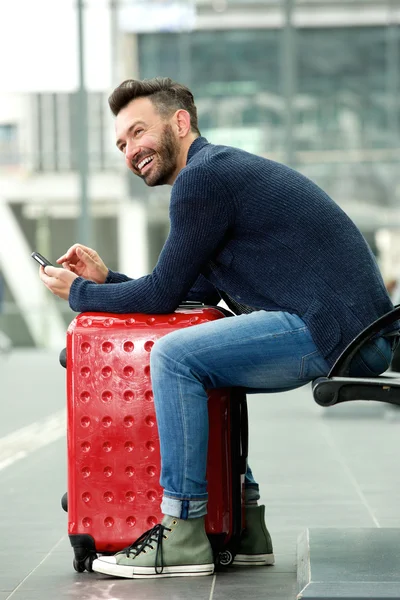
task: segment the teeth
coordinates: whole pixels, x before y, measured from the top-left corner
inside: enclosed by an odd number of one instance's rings
[[[138,170],[142,170],[143,167],[147,164],[153,160],[153,156],[149,157],[147,157],[140,162],[137,166]]]

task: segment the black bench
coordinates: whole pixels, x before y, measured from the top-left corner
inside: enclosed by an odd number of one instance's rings
[[[363,345],[382,330],[400,319],[400,304],[393,309],[393,310],[381,317],[361,332],[345,349],[336,361],[328,375],[317,379],[313,382],[312,387],[314,400],[321,406],[326,407],[353,400],[370,400],[400,405],[400,374],[387,374],[369,378],[356,378],[347,376],[348,369],[350,362]]]

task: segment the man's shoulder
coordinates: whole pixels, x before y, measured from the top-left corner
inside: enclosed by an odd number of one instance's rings
[[[213,156],[213,149],[219,147],[209,144],[196,153],[178,175],[173,185],[171,197],[172,203],[189,193],[192,197],[197,192],[202,195],[206,194],[209,199],[219,200],[226,195],[225,184],[226,178],[229,174],[229,170],[228,166],[217,167],[215,163],[215,156]]]
[[[213,148],[216,147],[209,143],[199,149],[188,161],[185,167],[180,171],[173,187],[179,187],[179,184],[185,184],[189,182],[206,180],[210,177],[211,169],[210,158],[212,158]]]
[[[171,199],[182,194],[186,194],[188,190],[201,189],[210,191],[210,189],[215,188],[215,183],[211,167],[207,160],[197,160],[196,161],[192,161],[181,170],[176,179],[172,188],[172,194]]]
[[[238,162],[266,160],[258,156],[247,152],[241,149],[231,146],[208,143],[202,147],[191,157],[186,166],[181,172],[179,177],[195,177],[206,178],[211,175],[212,177],[217,172],[223,175],[225,171],[228,175],[231,171],[233,164],[238,164]]]
[[[209,190],[211,188],[222,196],[226,196],[227,190],[240,189],[248,183],[250,173],[262,174],[264,178],[269,178],[271,173],[279,165],[263,157],[232,146],[213,144],[204,139],[206,143],[199,147],[195,152],[191,152],[186,166],[181,170],[174,184],[174,193],[193,186]]]
[[[255,159],[259,158],[256,154],[251,154],[243,149],[232,146],[220,144],[214,144],[209,142],[201,148],[193,157],[191,162],[197,162],[195,161],[201,162],[205,161],[206,162],[218,158],[223,159],[233,155],[236,156],[247,155],[250,159],[251,157]]]

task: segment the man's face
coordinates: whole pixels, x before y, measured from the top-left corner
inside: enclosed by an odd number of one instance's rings
[[[178,171],[178,159],[180,151],[179,137],[174,132],[174,128],[170,121],[162,118],[149,98],[145,97],[133,100],[117,114],[115,127],[116,131],[117,147],[124,153],[127,166],[135,174],[142,178],[149,187],[173,183]]]

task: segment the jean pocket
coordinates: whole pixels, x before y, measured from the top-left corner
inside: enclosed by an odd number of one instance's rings
[[[376,376],[384,372],[389,368],[392,358],[392,341],[384,337],[380,337],[361,348],[352,361],[349,368],[349,375],[355,377],[367,377]]]
[[[299,377],[300,380],[311,380],[324,375],[328,374],[329,370],[329,366],[318,350],[316,350],[304,356],[301,361]]]

